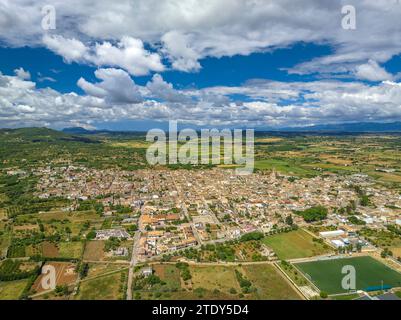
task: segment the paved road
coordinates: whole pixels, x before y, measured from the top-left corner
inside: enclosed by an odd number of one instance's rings
[[[127,288],[127,300],[132,300],[132,289],[131,291],[132,286],[134,270],[135,265],[138,263],[138,255],[139,241],[141,233],[140,231],[136,231],[134,238],[134,241],[132,251],[132,256],[130,264],[128,277]]]
[[[84,263],[99,264],[111,264],[122,265],[126,265],[130,264],[130,261],[125,261],[121,260],[115,261],[111,261],[103,260],[105,261],[93,260],[83,260]]]

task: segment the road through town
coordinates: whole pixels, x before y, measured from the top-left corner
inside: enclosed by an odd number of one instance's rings
[[[139,243],[141,232],[137,231],[134,236],[134,241],[132,251],[132,256],[130,264],[128,277],[127,286],[127,300],[132,300],[132,289],[131,291],[134,272],[135,265],[138,263],[138,257],[137,259],[138,253]]]

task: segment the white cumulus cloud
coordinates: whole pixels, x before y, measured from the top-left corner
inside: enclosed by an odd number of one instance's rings
[[[95,71],[95,77],[102,81],[99,83],[93,84],[80,77],[78,81],[78,86],[85,91],[85,93],[91,96],[102,98],[111,103],[138,103],[143,101],[142,96],[138,87],[131,78],[128,73],[120,69],[107,68],[109,69],[100,69]]]
[[[86,45],[82,42],[76,39],[69,39],[59,35],[50,36],[46,34],[43,38],[43,42],[46,47],[63,57],[68,62],[74,62],[87,63],[99,66],[119,67],[124,69],[133,75],[138,76],[145,75],[152,71],[161,72],[164,68],[160,56],[156,53],[152,53],[144,48],[144,44],[141,40],[130,37],[124,37],[115,45],[107,41],[100,43],[96,43],[92,46]]]
[[[368,63],[357,66],[356,69],[355,74],[357,78],[364,80],[375,81],[379,81],[390,80],[394,77],[383,68],[379,66],[377,62],[373,60],[369,60]]]
[[[370,59],[382,64],[401,52],[399,37],[401,29],[401,6],[394,0],[350,0],[345,2],[341,0],[276,0],[266,1],[244,0],[193,0],[189,1],[175,0],[123,0],[111,2],[107,0],[38,0],[33,2],[24,0],[1,0],[0,5],[0,28],[7,31],[0,34],[0,40],[9,46],[40,45],[45,45],[68,61],[77,61],[88,55],[84,62],[97,64],[98,66],[123,68],[133,75],[142,75],[150,71],[161,72],[165,69],[161,62],[166,58],[170,63],[169,67],[183,71],[199,71],[204,57],[216,57],[242,55],[288,47],[300,42],[327,45],[332,49],[330,53],[314,59],[308,59],[297,65],[289,68],[289,72],[301,74],[320,73],[326,76],[339,75],[353,76],[357,66],[367,64]],[[41,27],[41,8],[45,5],[53,5],[56,9],[57,29],[48,34]],[[356,9],[357,29],[345,31],[341,26],[341,9],[343,5],[353,5]]]

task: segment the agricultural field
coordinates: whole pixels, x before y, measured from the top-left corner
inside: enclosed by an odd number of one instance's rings
[[[7,214],[6,210],[2,209],[0,209],[0,221],[4,219],[7,219]],[[1,199],[1,195],[0,197]]]
[[[92,278],[96,277],[117,271],[128,268],[127,267],[127,266],[119,264],[107,263],[89,263],[89,268],[86,279],[87,278]]]
[[[247,241],[243,242],[240,242],[237,244],[233,246],[233,247],[235,251],[236,260],[239,261],[263,261],[267,260],[267,259],[266,255],[264,255],[266,247],[264,244],[259,241]]]
[[[127,270],[122,272],[117,272],[110,275],[101,276],[91,279],[84,280],[80,283],[79,292],[75,299],[80,300],[120,300],[124,298],[125,292],[125,285],[127,274]]]
[[[342,272],[342,267],[349,265],[355,267],[356,273],[356,290],[364,290],[375,287],[379,288],[383,285],[386,286],[397,287],[401,287],[401,274],[385,265],[372,257],[366,256],[364,257],[358,257],[338,259],[315,261],[295,264],[296,267],[304,273],[306,277],[312,281],[320,290],[330,294],[344,293],[348,291],[343,289],[341,283],[344,276]]]
[[[198,288],[203,288],[207,291],[212,291],[216,289],[220,291],[228,294],[230,289],[233,288],[238,292],[240,292],[240,287],[236,278],[235,273],[233,267],[217,266],[213,267],[207,266],[191,266],[190,270],[192,277],[191,281],[192,283],[192,287],[195,291]]]
[[[43,257],[51,258],[55,258],[59,256],[59,250],[56,244],[49,242],[43,242],[41,246],[42,248],[42,253]]]
[[[4,282],[0,282],[0,300],[18,300],[21,295],[26,287],[28,283],[28,280],[24,279],[25,280],[20,280]]]
[[[128,140],[130,141],[113,142],[109,142],[109,145],[113,147],[119,148],[123,148],[142,149],[147,149],[151,144],[151,143],[144,140]]]
[[[362,172],[367,174],[381,183],[394,186],[401,181],[401,155],[399,137],[395,135],[358,135],[326,136],[303,136],[299,135],[280,138],[269,136],[256,137],[255,142],[255,167],[260,170],[267,170],[274,169],[285,174],[292,174],[296,176],[301,176],[319,175],[327,173],[348,174]],[[392,173],[377,171],[376,169],[385,167],[395,169]]]
[[[76,241],[78,242],[61,242],[59,245],[59,257],[64,258],[68,258],[77,259],[81,258],[83,251],[83,246],[84,246],[82,242]]]
[[[287,281],[283,277],[276,268],[269,264],[264,265],[259,264],[257,265],[244,265],[243,268],[245,276],[253,283],[257,290],[253,294],[252,299],[269,300],[296,300],[300,299],[300,297]]]
[[[11,233],[7,231],[4,230],[0,231],[0,257],[4,257],[6,256],[6,252],[10,244],[11,238],[10,239]]]
[[[81,238],[88,227],[88,226],[95,227],[100,227],[102,223],[102,218],[97,213],[93,211],[77,212],[71,213],[59,211],[52,211],[38,214],[18,215],[15,219],[15,228],[21,229],[20,234],[24,231],[27,236],[29,236],[29,232],[38,231],[40,224],[46,238],[56,234],[60,235],[61,239],[68,242],[72,238]],[[37,220],[39,224],[32,225],[32,222],[36,222]]]
[[[181,281],[180,270],[174,265],[168,264],[170,265],[155,265],[153,266],[154,272],[154,274],[158,276],[164,281],[165,281],[167,288],[171,290],[172,291],[176,291],[180,289],[181,287]]]
[[[274,250],[279,259],[284,260],[302,258],[325,254],[331,252],[331,248],[326,245],[313,240],[313,237],[308,233],[301,229],[300,229],[286,233],[282,233],[268,236],[263,239],[263,243]]]
[[[397,258],[401,258],[401,246],[397,247],[391,247],[390,249],[393,254],[394,257]]]
[[[367,228],[363,228],[359,231],[360,235],[361,235],[374,245],[384,248],[397,251],[396,249],[401,247],[401,237],[396,235],[393,233],[389,231],[383,230],[375,230]]]
[[[240,261],[264,261],[269,260],[265,252],[269,249],[264,244],[259,241],[252,240],[250,241],[235,241],[224,243],[202,245],[200,249],[192,248],[186,249],[180,255],[188,259],[200,262],[210,262],[225,261],[229,262]]]
[[[65,242],[51,242],[45,241],[41,243],[34,245],[28,245],[25,249],[26,256],[40,256],[46,258],[58,258],[76,260],[81,258],[83,251],[83,242],[79,241]]]
[[[312,170],[302,166],[293,159],[284,160],[278,159],[269,159],[265,160],[259,160],[255,161],[255,169],[262,170],[272,170],[274,169],[284,174],[299,176],[299,177],[310,176],[316,175],[316,173]]]
[[[161,282],[143,287],[139,290],[134,288],[134,296],[138,299],[204,299],[208,300],[219,299],[260,299],[264,300],[275,299],[299,299],[299,296],[273,265],[269,264],[247,265],[240,266],[202,265],[189,265],[188,269],[190,276],[184,280],[181,272],[179,268],[172,264],[153,265],[154,274]]]
[[[105,260],[105,256],[104,251],[105,242],[103,241],[87,241],[86,244],[84,251],[83,258],[84,261],[101,261]]]

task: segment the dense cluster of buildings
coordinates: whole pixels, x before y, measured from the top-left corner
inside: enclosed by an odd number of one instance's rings
[[[228,169],[188,170],[148,170],[124,171],[111,169],[107,170],[100,170],[69,166],[70,167],[44,168],[39,169],[35,172],[39,177],[38,196],[43,198],[56,196],[71,199],[75,205],[68,209],[73,210],[80,200],[95,199],[104,205],[104,215],[114,216],[113,208],[118,205],[131,207],[132,214],[124,218],[125,223],[137,223],[141,234],[138,254],[145,258],[209,242],[215,242],[238,238],[241,234],[257,231],[268,232],[275,228],[285,226],[285,218],[290,214],[298,225],[306,224],[300,216],[294,215],[294,211],[304,210],[313,206],[322,205],[330,210],[326,225],[336,225],[352,233],[356,227],[348,219],[348,215],[339,209],[358,201],[358,195],[355,189],[356,185],[363,189],[373,205],[369,206],[358,206],[358,217],[370,226],[379,228],[389,223],[401,224],[400,210],[401,206],[401,197],[396,191],[374,184],[366,175],[358,174],[345,176],[329,175],[298,179],[281,175],[275,172],[260,172],[245,176],[235,175],[235,171]],[[123,228],[115,230],[101,230],[97,232],[97,239],[106,239],[112,236],[121,237],[126,235]]]

